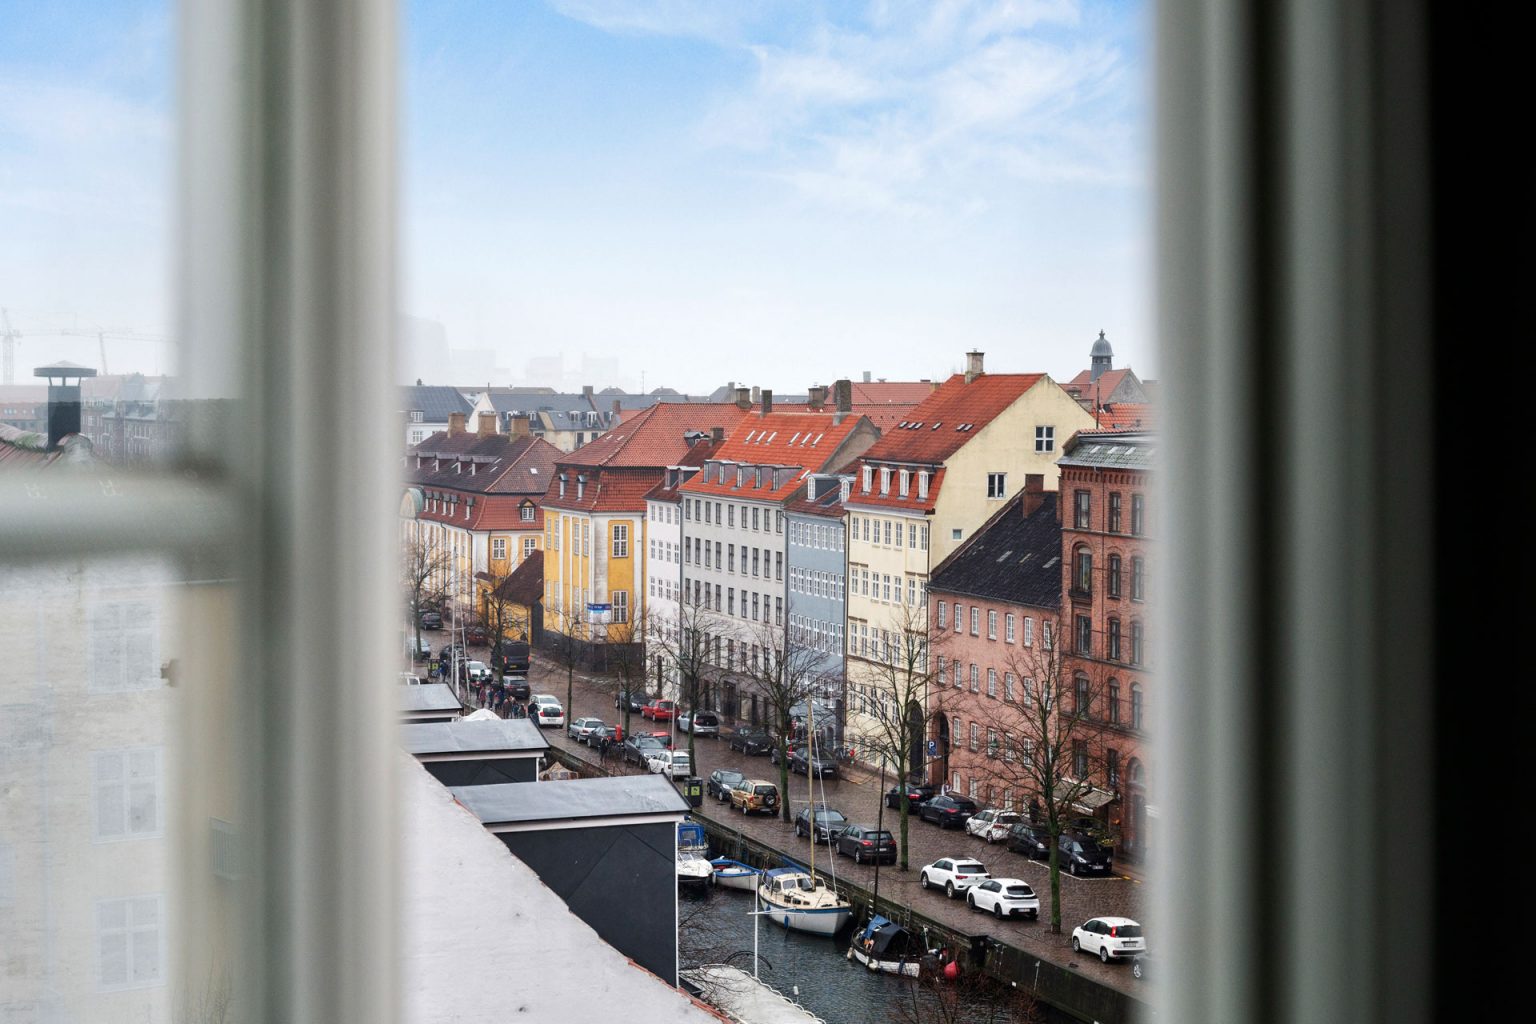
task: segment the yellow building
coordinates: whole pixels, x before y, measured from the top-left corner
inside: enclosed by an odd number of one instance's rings
[[[890,430],[853,466],[854,480],[846,507],[848,563],[847,615],[848,733],[871,747],[893,701],[913,702],[926,709],[926,685],[897,682],[901,634],[927,635],[926,588],[930,571],[1024,486],[1027,474],[1042,474],[1047,490],[1054,487],[1061,446],[1078,430],[1093,428],[1093,417],[1046,374],[984,374],[981,352],[968,353],[967,373],[953,375]]]

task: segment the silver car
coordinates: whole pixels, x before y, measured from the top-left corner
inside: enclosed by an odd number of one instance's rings
[[[678,727],[680,731],[692,734],[696,736],[718,736],[720,732],[720,723],[718,715],[713,711],[702,710],[689,714],[683,714],[678,719]]]
[[[593,731],[603,727],[606,723],[602,719],[591,717],[584,717],[573,720],[567,728],[568,737],[581,742],[585,742]]]

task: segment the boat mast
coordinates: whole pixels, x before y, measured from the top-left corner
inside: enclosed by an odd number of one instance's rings
[[[809,864],[813,886],[815,881],[815,853],[817,842],[816,832],[814,780],[815,775],[814,762],[815,753],[814,738],[815,734],[814,719],[814,697],[808,697],[806,702],[807,710],[807,767],[808,797],[810,804],[810,834],[811,846]]]

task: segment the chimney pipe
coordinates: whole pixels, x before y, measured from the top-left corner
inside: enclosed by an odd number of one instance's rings
[[[872,380],[872,372],[867,370],[862,372],[862,383],[870,383]]]
[[[808,404],[811,411],[820,411],[824,408],[827,391],[827,387],[818,385],[809,388],[808,397]]]
[[[710,432],[711,441],[717,443],[724,440],[724,428],[721,426],[713,426]]]
[[[759,386],[752,386],[751,391],[751,396],[752,404],[755,405],[760,401],[761,394]]]
[[[983,362],[984,352],[976,350],[966,352],[966,362],[965,383],[970,383],[983,374]]]
[[[612,402],[612,419],[615,424],[619,421],[621,414],[622,404],[620,399],[614,399]]]
[[[495,412],[480,412],[478,416],[477,436],[483,438],[497,435],[496,421],[497,418]]]
[[[466,418],[464,413],[455,412],[450,414],[448,422],[448,433],[450,437],[466,433]]]
[[[834,425],[840,424],[852,411],[851,380],[845,378],[835,381],[833,386],[834,414]]]
[[[1021,506],[1023,515],[1026,519],[1033,515],[1044,503],[1045,492],[1043,486],[1043,474],[1026,474],[1023,500]]]
[[[735,403],[739,409],[746,411],[750,409],[754,403],[751,396],[750,390],[744,386],[735,388]]]
[[[582,393],[583,397],[589,400],[593,397],[594,389],[592,385],[585,385],[582,389]]]
[[[765,417],[771,414],[773,410],[773,392],[769,389],[763,389],[761,392],[761,416]]]
[[[48,451],[57,450],[65,436],[80,433],[82,420],[81,381],[86,377],[96,377],[96,369],[62,361],[54,365],[36,368],[33,376],[48,378],[48,405],[47,409]]]

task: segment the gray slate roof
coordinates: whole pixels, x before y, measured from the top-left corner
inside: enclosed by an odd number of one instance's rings
[[[1156,445],[1154,436],[1144,431],[1098,432],[1076,436],[1068,443],[1058,461],[1059,465],[1140,470],[1147,471],[1154,468]]]
[[[448,723],[419,723],[403,725],[400,729],[402,747],[414,755],[464,753],[500,753],[523,752],[536,755],[548,749],[550,745],[536,724],[524,719],[509,719],[496,721],[459,721]]]
[[[444,683],[417,685],[400,685],[400,707],[403,712],[425,712],[455,710],[459,710],[463,707],[448,685]]]
[[[687,813],[689,804],[668,780],[659,775],[646,775],[460,787],[449,789],[454,797],[486,825],[567,820],[597,819],[619,816],[652,815],[670,818]]]
[[[1058,494],[1048,491],[1041,506],[1027,520],[1022,514],[1023,492],[1017,494],[962,546],[936,568],[929,585],[929,591],[972,597],[995,602],[1056,610],[1060,608],[1063,580],[1061,561],[1062,531],[1056,516]]]
[[[472,409],[471,403],[456,388],[445,386],[403,386],[400,390],[401,412],[422,411],[424,423],[447,423],[451,413],[462,413],[467,417]]]

